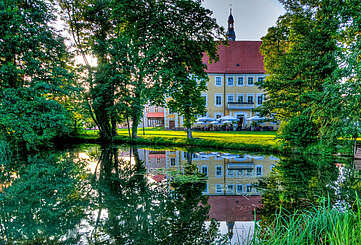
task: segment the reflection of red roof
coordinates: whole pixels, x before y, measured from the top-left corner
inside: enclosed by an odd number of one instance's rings
[[[254,221],[254,209],[261,206],[261,196],[209,196],[208,203],[210,206],[209,216],[219,221]]]
[[[164,154],[149,154],[149,158],[152,159],[161,159],[159,158],[163,159],[167,156]]]
[[[155,175],[151,177],[151,178],[157,182],[160,182],[165,179],[166,176],[164,175]]]
[[[148,113],[147,114],[147,118],[164,118],[164,112],[150,112]]]
[[[215,63],[209,64],[207,55],[203,55],[203,63],[208,64],[207,73],[232,73],[243,74],[241,73],[250,74],[261,74],[265,73],[263,61],[263,58],[260,53],[259,49],[262,42],[260,41],[229,41],[229,46],[220,45],[218,49],[219,61]]]

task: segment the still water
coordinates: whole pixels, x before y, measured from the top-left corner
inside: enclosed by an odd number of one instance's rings
[[[78,147],[60,151],[19,158],[13,158],[0,164],[0,244],[18,243],[23,244],[240,244],[250,236],[256,219],[259,227],[267,225],[273,220],[275,212],[281,207],[290,211],[312,207],[326,200],[334,205],[347,205],[354,200],[355,191],[360,191],[359,173],[353,169],[349,159],[341,159],[313,157],[264,155],[241,152],[194,152],[178,149],[167,149],[137,148],[126,146],[82,145]]]

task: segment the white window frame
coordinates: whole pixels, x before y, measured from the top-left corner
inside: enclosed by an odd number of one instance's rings
[[[214,97],[214,105],[217,107],[222,107],[223,105],[223,94],[215,94]],[[217,105],[217,98],[216,100],[217,96],[221,97],[221,104],[219,105]]]
[[[264,94],[256,94],[256,101],[255,101],[257,105],[258,106],[262,105],[264,100]],[[259,104],[258,98],[261,97],[262,97],[262,104]]]
[[[216,165],[215,168],[215,177],[223,177],[223,165]],[[221,169],[221,173],[219,176],[217,173],[217,168],[220,167]]]
[[[227,84],[228,87],[234,87],[235,81],[234,80],[234,76],[226,76]],[[233,80],[231,86],[229,83],[229,78],[233,78],[231,79]]]
[[[220,87],[222,87],[223,81],[223,77],[221,76],[215,76],[214,80],[215,78],[215,84],[214,82],[215,86]],[[217,85],[217,78],[220,78],[221,83],[219,84],[221,85]]]
[[[223,193],[224,192],[223,187],[224,189],[223,184],[215,184],[215,193]],[[216,188],[219,187],[221,188]]]
[[[254,95],[255,94],[247,94],[247,98],[246,102],[249,103],[249,97],[250,97],[254,98],[252,99],[253,105],[255,104]]]
[[[243,185],[241,184],[236,184],[236,193],[243,193]],[[240,191],[238,187],[242,187],[240,189]]]
[[[235,186],[234,184],[226,184],[226,193],[228,194],[236,192],[235,191],[235,188],[234,190]],[[229,188],[230,187],[232,188]]]
[[[259,79],[262,78],[264,82],[265,78],[265,76],[263,75],[261,76],[257,76],[257,82],[260,82]]]
[[[253,76],[247,76],[247,85],[248,87],[252,87],[255,86],[255,77]],[[252,78],[253,80],[253,84],[249,84],[249,78]]]
[[[201,172],[203,175],[203,168],[205,167],[207,171],[206,176],[209,176],[209,170],[208,165],[202,165],[201,168]]]
[[[245,187],[244,191],[247,193],[252,193],[252,188],[253,190],[252,185],[253,184],[246,184]],[[248,192],[247,189],[249,186],[251,190]]]
[[[226,100],[227,98],[227,104],[230,102],[235,102],[235,98],[234,94],[227,94],[226,97],[227,95]],[[233,100],[231,101],[229,100],[229,96],[232,96]]]
[[[237,177],[235,175],[235,171],[232,169],[227,169],[226,173],[227,177],[232,178]]]
[[[258,177],[263,176],[263,165],[256,165],[255,168],[255,176]],[[257,169],[260,168],[261,168],[261,173],[259,176],[257,173]]]
[[[236,86],[240,87],[244,87],[245,85],[245,77],[243,76],[237,76],[236,79]],[[244,84],[239,85],[238,81],[240,77],[241,78],[243,79],[242,83]]]
[[[242,102],[244,103],[245,102],[244,99],[245,98],[244,94],[237,94],[236,97],[236,102],[239,102],[238,98],[240,97],[244,97],[243,98]]]

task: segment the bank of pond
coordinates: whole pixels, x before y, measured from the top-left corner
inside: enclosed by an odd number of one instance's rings
[[[254,152],[225,152],[210,150],[194,151],[190,149],[153,147],[147,146],[82,144],[28,156],[2,155],[0,183],[0,244],[186,244],[296,244],[359,244],[361,240],[360,202],[357,195],[361,192],[360,170],[354,168],[351,158],[296,155],[262,154]]]

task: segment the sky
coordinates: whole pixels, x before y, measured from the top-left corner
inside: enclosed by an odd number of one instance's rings
[[[232,14],[234,18],[234,27],[236,35],[236,40],[259,40],[267,34],[268,28],[274,26],[279,16],[285,13],[283,6],[276,0],[203,0],[203,6],[213,11],[213,17],[216,18],[218,24],[224,27],[227,32],[227,22],[230,10],[232,7]]]

